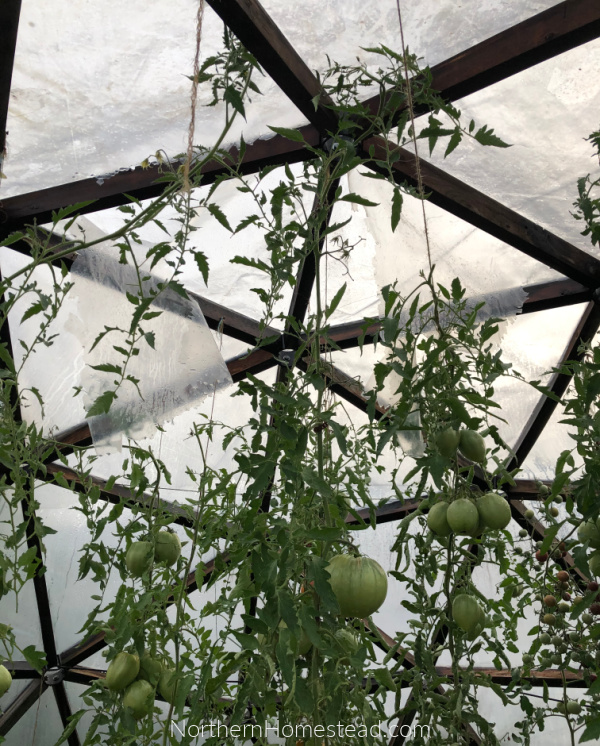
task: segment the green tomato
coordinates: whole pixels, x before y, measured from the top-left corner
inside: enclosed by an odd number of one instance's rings
[[[448,428],[441,431],[436,435],[435,440],[436,445],[440,453],[447,458],[451,458],[454,456],[459,445],[460,437],[460,433],[452,428]]]
[[[9,671],[4,665],[0,665],[0,698],[10,689],[12,682],[12,677]]]
[[[433,505],[429,511],[427,517],[427,524],[430,530],[435,534],[439,536],[448,536],[452,530],[447,520],[447,515],[449,504],[445,502],[438,502]]]
[[[158,683],[163,669],[162,663],[149,655],[148,651],[144,651],[140,657],[140,666],[138,676],[137,675],[138,680],[145,680],[155,687]]]
[[[577,715],[581,713],[582,708],[579,702],[571,700],[567,700],[566,709],[569,714],[573,714]]]
[[[450,503],[447,512],[447,521],[450,527],[456,534],[473,536],[476,533],[480,525],[479,513],[476,506],[468,498],[460,498]]]
[[[486,452],[484,439],[480,434],[472,430],[467,429],[460,431],[459,451],[469,460],[478,463],[483,463],[486,459]]]
[[[476,506],[483,523],[488,527],[493,530],[506,528],[510,522],[511,518],[511,509],[507,500],[497,493],[489,492],[477,500]]]
[[[133,542],[127,551],[125,561],[127,569],[133,577],[142,577],[151,568],[154,558],[154,547],[152,543],[147,541]]]
[[[385,600],[388,586],[386,573],[380,565],[373,559],[346,554],[339,554],[332,558],[326,568],[330,575],[330,585],[340,608],[340,614],[344,617],[355,617],[364,618],[369,616],[379,609]]]
[[[140,660],[138,655],[125,652],[119,652],[111,662],[108,667],[105,680],[107,687],[113,691],[119,691],[123,690],[137,678],[140,668]]]
[[[600,549],[600,527],[599,525],[600,519],[595,520],[589,520],[581,523],[577,530],[577,534],[578,540],[582,543],[588,542],[591,547],[596,549]]]
[[[156,535],[155,546],[155,557],[157,562],[164,562],[167,566],[171,566],[177,562],[181,554],[181,543],[177,534],[166,531],[161,531]]]
[[[140,719],[147,716],[152,712],[154,705],[155,692],[154,687],[147,681],[143,680],[139,680],[132,683],[126,690],[123,700],[123,705],[130,710],[135,719]]]
[[[178,683],[177,671],[174,669],[164,669],[159,679],[158,690],[159,692],[166,702],[173,704],[177,695]]]
[[[357,634],[353,630],[346,628],[341,628],[335,631],[334,637],[336,641],[340,646],[344,652],[353,655],[357,652],[360,646],[360,640]]]
[[[452,616],[455,622],[466,632],[472,632],[476,629],[477,625],[482,625],[485,618],[485,614],[474,597],[464,593],[456,595],[452,604]]]

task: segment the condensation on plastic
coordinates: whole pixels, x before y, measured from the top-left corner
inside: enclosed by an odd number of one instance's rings
[[[577,196],[577,180],[589,173],[598,178],[598,161],[594,157],[594,149],[585,139],[598,129],[598,111],[600,107],[600,80],[597,72],[600,67],[600,40],[594,40],[533,67],[457,102],[466,122],[471,118],[491,126],[502,139],[512,146],[507,149],[481,146],[467,139],[447,159],[443,160],[443,146],[434,151],[432,161],[448,172],[589,253],[599,255],[598,247],[593,247],[588,237],[581,236],[584,225],[570,216]],[[421,156],[429,157],[424,147]]]
[[[324,70],[324,51],[334,60],[344,64],[355,64],[357,57],[373,70],[381,59],[364,48],[383,44],[397,51],[400,45],[400,33],[397,9],[394,0],[382,2],[365,2],[361,0],[304,0],[301,14],[291,12],[286,0],[264,0],[262,4],[310,67]],[[424,2],[401,2],[404,35],[411,52],[423,58],[423,64],[433,65],[454,55],[513,25],[555,5],[555,0],[524,0],[499,4],[493,0],[428,0]]]
[[[162,290],[148,310],[161,312],[160,316],[140,323],[145,332],[154,334],[153,347],[144,338],[135,345],[140,352],[130,358],[125,372],[139,380],[139,389],[129,381],[123,384],[109,412],[87,418],[96,449],[120,449],[123,435],[138,439],[152,435],[156,426],[194,406],[206,396],[232,383],[232,379],[197,303],[167,288]],[[135,307],[127,300],[126,293],[138,294],[139,288],[137,275],[134,266],[120,264],[115,257],[116,249],[110,245],[100,244],[79,254],[71,268],[73,287],[71,291],[77,302],[77,310],[65,325],[81,342],[85,364],[80,377],[86,410],[105,392],[114,389],[116,374],[95,370],[93,366],[104,364],[123,365],[123,356],[113,349],[115,345],[127,349],[127,332],[109,332],[94,346],[98,336],[108,327],[128,330]],[[144,298],[158,291],[160,282],[157,275],[143,276],[141,283]],[[87,224],[85,228],[88,239],[92,238]]]
[[[1,190],[4,197],[95,176],[100,185],[118,171],[136,166],[161,148],[171,158],[186,150],[190,110],[191,75],[195,48],[197,1],[193,0],[163,0],[150,5],[142,0],[132,0],[125,8],[119,0],[105,0],[101,8],[82,0],[74,0],[67,8],[61,0],[47,0],[41,4],[24,3],[21,13],[7,125],[8,151]],[[252,78],[263,94],[252,94],[252,101],[246,104],[246,120],[238,116],[223,145],[238,143],[241,132],[248,144],[260,137],[273,136],[267,125],[293,127],[302,122],[303,117],[269,77],[256,72]],[[211,147],[223,131],[225,106],[211,107],[212,89],[210,81],[199,86],[195,144]],[[223,23],[209,6],[205,8],[201,49],[201,61],[222,50]],[[40,101],[40,91],[50,92]]]

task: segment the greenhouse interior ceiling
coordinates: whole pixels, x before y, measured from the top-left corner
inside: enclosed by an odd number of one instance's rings
[[[600,744],[600,2],[596,0],[379,0],[307,0],[296,8],[280,0],[171,0],[118,2],[0,1],[0,742],[12,746],[196,744],[376,745]]]

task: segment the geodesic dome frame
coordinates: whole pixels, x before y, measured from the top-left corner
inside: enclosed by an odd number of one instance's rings
[[[523,314],[586,302],[586,308],[561,360],[578,360],[580,343],[592,340],[600,325],[597,289],[600,285],[600,260],[421,158],[419,165],[430,202],[564,275],[564,279],[525,287],[527,296],[522,309]],[[268,165],[292,164],[314,157],[305,143],[318,147],[338,124],[319,81],[257,0],[207,0],[210,5],[309,122],[300,128],[304,142],[295,142],[280,135],[248,144],[241,162],[242,173],[253,174]],[[600,9],[594,0],[566,0],[432,67],[432,85],[447,100],[454,102],[600,36]],[[49,222],[54,212],[73,203],[90,202],[80,213],[85,214],[129,203],[130,196],[142,200],[160,195],[165,185],[156,182],[161,166],[121,171],[102,182],[94,177],[0,200],[0,239],[29,224]],[[31,681],[0,716],[0,734],[6,734],[48,687],[52,688],[64,727],[71,713],[64,681],[87,684],[104,672],[84,667],[87,658],[106,644],[103,633],[60,652],[55,641],[43,564],[33,579],[47,664],[42,677],[25,661],[7,664],[15,677]],[[277,366],[277,380],[284,383],[297,346],[291,323],[282,331],[270,327],[266,332],[276,340],[226,362],[234,382]],[[0,10],[0,152],[4,152],[6,123],[21,1],[8,0]],[[194,295],[210,327],[254,348],[265,332],[256,320],[201,297]],[[542,395],[517,440],[508,470],[523,463],[553,414],[558,402]],[[534,480],[519,480],[507,491],[513,517],[535,540],[545,537],[544,525],[524,516],[528,499],[536,499],[538,488]],[[376,337],[382,325],[376,320],[361,320],[331,327],[330,336],[342,350],[357,347],[365,338]],[[300,323],[304,319],[313,287],[315,271],[314,261],[309,255],[298,275],[288,315]],[[346,372],[329,365],[326,374],[328,389],[365,412],[367,397]],[[410,151],[400,148],[394,166],[397,181],[416,185],[416,159]],[[141,501],[125,488],[108,486],[100,478],[93,478],[102,500],[130,505]],[[75,447],[92,444],[88,424],[58,435],[64,457]],[[398,520],[418,506],[418,501],[388,503],[377,511],[378,524]],[[74,490],[81,489],[76,472],[69,473],[61,463],[47,463],[47,475],[34,474],[35,478],[52,481],[55,473],[61,472]],[[532,685],[563,685],[555,670],[532,673]],[[548,386],[558,398],[564,394],[571,379],[566,374],[555,374]],[[201,184],[210,184],[224,173],[217,163],[204,169]],[[177,506],[161,499],[161,506],[183,525],[190,521]],[[491,670],[492,681],[502,685],[511,682],[511,670]],[[387,145],[373,135],[360,145],[377,153]],[[569,555],[556,561],[584,580]],[[39,542],[33,530],[27,543],[39,551]],[[186,581],[189,593],[197,588],[194,573]],[[80,743],[76,729],[67,739],[71,746]],[[2,340],[10,347],[8,325],[3,325]],[[27,244],[16,242],[11,249],[27,253]],[[262,510],[269,510],[270,492],[265,491]],[[482,742],[474,731],[469,731],[470,744]],[[367,102],[374,110],[380,105],[379,95]],[[209,580],[214,564],[205,567],[205,580]],[[33,527],[36,515],[30,510],[26,516]],[[406,654],[405,665],[415,666],[414,658]],[[398,734],[391,743],[400,745],[405,738]],[[238,159],[239,150],[231,149],[232,163]],[[411,723],[410,711],[400,722]],[[361,515],[368,520],[368,508]]]

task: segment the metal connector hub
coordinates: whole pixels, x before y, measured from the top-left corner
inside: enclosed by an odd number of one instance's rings
[[[59,667],[51,668],[46,670],[43,676],[44,683],[49,686],[54,686],[62,682],[64,679],[65,674],[63,669]]]
[[[295,355],[295,350],[287,348],[281,351],[279,355],[279,360],[285,364],[289,369],[293,368]]]

